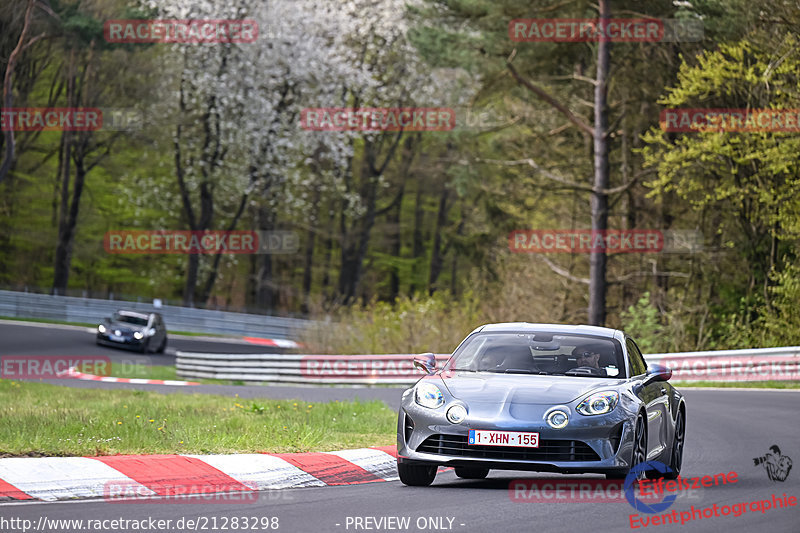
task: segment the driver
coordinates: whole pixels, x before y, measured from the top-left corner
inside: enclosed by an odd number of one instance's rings
[[[599,359],[601,355],[600,348],[590,345],[588,346],[581,346],[577,347],[572,351],[572,355],[576,357],[577,361],[577,367],[589,367],[595,369],[597,374],[603,377],[607,377],[607,371],[599,366]]]

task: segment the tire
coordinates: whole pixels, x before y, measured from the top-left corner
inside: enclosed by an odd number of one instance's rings
[[[143,342],[140,349],[140,352],[144,354],[147,354],[149,350],[149,339]]]
[[[675,433],[673,440],[669,467],[671,471],[663,476],[665,479],[676,479],[680,473],[682,465],[682,461],[685,436],[685,416],[683,411],[679,410],[675,426]]]
[[[400,481],[407,486],[428,486],[433,482],[437,472],[437,465],[411,465],[398,462],[397,467]]]
[[[163,354],[165,350],[167,343],[167,337],[165,336],[161,344],[157,350],[156,349],[156,353]]]
[[[455,467],[455,473],[457,477],[464,479],[482,479],[486,478],[489,472],[489,468],[463,467]]]
[[[646,461],[647,453],[647,433],[646,429],[645,418],[640,414],[636,420],[634,432],[634,447],[631,464],[630,468],[624,471],[611,472],[606,474],[606,479],[621,479],[626,478],[631,469],[641,463]],[[636,479],[644,479],[646,472],[640,472]]]

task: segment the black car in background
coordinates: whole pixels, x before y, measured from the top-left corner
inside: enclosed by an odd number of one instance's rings
[[[131,348],[145,353],[150,352],[163,353],[167,343],[167,332],[162,316],[157,313],[145,313],[133,311],[119,310],[106,319],[98,327],[96,338],[96,344]]]

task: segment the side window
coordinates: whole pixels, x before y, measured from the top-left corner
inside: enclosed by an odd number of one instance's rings
[[[626,337],[626,343],[631,369],[631,375],[634,376],[641,375],[646,373],[646,364],[642,355],[635,343],[632,339]]]

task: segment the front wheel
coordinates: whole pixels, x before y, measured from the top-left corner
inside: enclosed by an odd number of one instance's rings
[[[482,479],[486,478],[489,472],[489,468],[455,467],[455,473],[459,478],[468,479]]]
[[[437,465],[430,466],[426,465],[411,465],[398,462],[397,467],[400,480],[403,484],[410,486],[428,486],[433,482],[437,472]]]
[[[156,351],[156,353],[163,354],[165,350],[167,343],[167,337],[165,336],[162,342],[159,347]]]
[[[671,471],[663,475],[667,479],[676,479],[680,473],[681,469],[685,435],[685,420],[683,411],[679,411],[675,425],[675,431],[669,468]]]
[[[647,435],[645,422],[645,418],[641,415],[636,418],[634,437],[634,447],[630,469],[626,471],[618,471],[605,474],[607,479],[625,479],[632,468],[646,461],[647,453]],[[646,471],[640,471],[637,474],[636,480],[641,480],[645,479]]]

